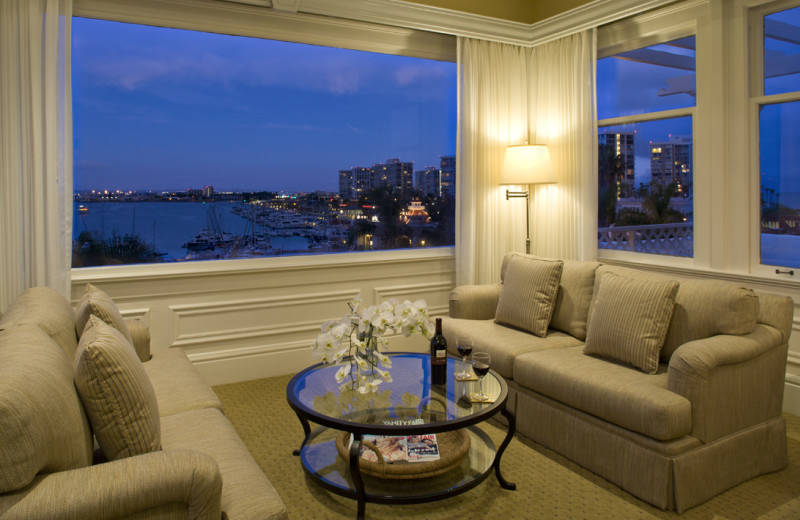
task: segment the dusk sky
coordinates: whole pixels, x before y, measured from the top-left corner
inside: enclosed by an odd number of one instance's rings
[[[439,156],[456,154],[456,64],[404,57],[249,38],[74,18],[72,62],[75,152],[74,189],[181,190],[211,184],[218,190],[338,190],[338,169],[371,165],[393,157],[414,162],[416,171],[439,163]],[[689,71],[616,59],[598,60],[598,118],[692,106],[695,100],[688,94],[657,96],[657,91]],[[764,180],[800,205],[800,147],[797,142],[800,102],[763,113]],[[691,120],[686,117],[679,121],[651,122],[641,129],[637,141],[637,182],[649,182],[649,148],[638,144],[691,133]],[[798,74],[769,79],[770,91],[798,90]],[[768,53],[798,54],[799,45],[768,39]],[[770,18],[800,26],[800,7]],[[687,55],[695,51],[660,45],[652,48]]]
[[[338,170],[382,162],[391,157],[414,162],[416,171],[439,163],[439,155],[456,155],[456,65],[452,63],[249,38],[74,18],[72,63],[75,153],[74,190],[94,189],[181,190],[212,184],[217,190],[338,191]]]

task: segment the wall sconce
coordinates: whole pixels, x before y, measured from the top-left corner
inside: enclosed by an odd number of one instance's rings
[[[513,145],[507,146],[499,183],[501,185],[524,185],[529,186],[533,184],[552,184],[557,182],[547,146],[538,144],[532,145]],[[530,218],[529,189],[525,191],[512,191],[506,190],[506,199],[524,197],[526,201],[526,253],[530,255]]]

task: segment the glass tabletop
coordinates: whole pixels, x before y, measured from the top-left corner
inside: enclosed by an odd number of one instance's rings
[[[287,399],[297,413],[318,424],[357,433],[391,434],[401,430],[406,434],[446,431],[478,423],[500,411],[507,400],[507,386],[501,377],[491,370],[483,379],[483,390],[495,398],[493,403],[475,403],[470,401],[469,394],[478,392],[479,381],[457,381],[454,374],[460,370],[461,360],[448,357],[446,385],[432,385],[429,354],[413,353],[389,353],[392,359],[391,382],[383,382],[374,393],[361,394],[352,390],[341,390],[334,376],[340,366],[317,364],[299,373],[287,385]]]

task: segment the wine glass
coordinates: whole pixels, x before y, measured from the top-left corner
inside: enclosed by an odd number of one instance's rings
[[[461,368],[461,372],[457,373],[456,376],[463,379],[467,379],[469,377],[469,373],[467,369],[467,359],[472,352],[473,348],[472,339],[461,337],[457,339],[457,350],[462,359]]]
[[[473,370],[479,379],[479,393],[474,396],[477,401],[489,401],[492,397],[489,395],[484,393],[482,387],[482,382],[485,375],[489,372],[491,361],[490,353],[484,352],[475,352],[472,357]]]

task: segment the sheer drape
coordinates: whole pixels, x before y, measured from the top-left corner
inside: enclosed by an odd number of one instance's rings
[[[594,91],[594,32],[586,31],[532,48],[527,48],[466,38],[459,38],[459,96],[460,118],[458,145],[456,267],[458,284],[497,282],[503,253],[514,250],[525,251],[525,199],[505,199],[505,188],[497,185],[505,147],[510,144],[543,143],[549,146],[559,185],[531,187],[531,219],[532,253],[552,257],[584,259],[594,257],[593,237],[596,227],[596,180],[593,173]]]
[[[548,144],[559,184],[532,187],[531,207],[532,253],[547,257],[586,260],[596,258],[597,200],[596,151],[596,118],[594,106],[594,82],[595,30],[589,30],[530,48],[529,72],[529,130],[531,142]]]
[[[0,245],[0,313],[23,289],[38,285],[50,286],[68,296],[71,258],[72,184],[72,153],[70,59],[71,0],[1,0],[0,9]]]

